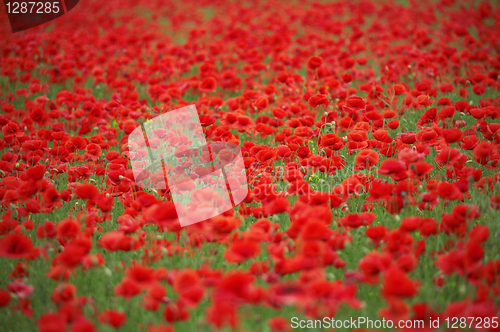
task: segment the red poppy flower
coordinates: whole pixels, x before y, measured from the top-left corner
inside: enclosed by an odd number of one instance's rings
[[[494,147],[492,144],[486,141],[482,141],[478,143],[478,145],[473,149],[473,153],[475,161],[483,165],[487,164],[491,159],[492,154]]]
[[[256,257],[260,252],[260,245],[258,242],[246,240],[240,240],[233,242],[224,254],[224,257],[228,263],[241,263],[249,259]]]
[[[348,83],[352,81],[352,75],[348,73],[346,73],[342,75],[342,78],[345,83]]]
[[[390,267],[391,263],[391,256],[387,254],[383,254],[376,252],[371,252],[364,256],[358,263],[359,268],[363,273],[363,281],[364,281],[370,284],[374,284],[378,283],[380,273],[386,271]],[[370,229],[375,227],[371,227]]]
[[[352,113],[357,111],[361,111],[366,109],[366,105],[365,100],[360,97],[356,96],[352,96],[346,99],[346,104],[342,106],[343,110],[349,113]]]
[[[379,156],[377,152],[373,150],[368,149],[360,151],[356,156],[355,159],[355,166],[357,170],[369,169],[373,166],[378,164],[379,160]]]
[[[217,87],[217,81],[212,77],[207,77],[199,84],[198,89],[203,92],[209,92],[214,91]]]
[[[277,150],[273,148],[269,149],[265,149],[258,152],[255,157],[256,157],[257,161],[261,162],[266,162],[266,161],[275,159],[277,155]]]
[[[7,289],[8,287],[9,291],[17,295],[19,298],[24,299],[29,297],[33,294],[34,288],[33,286],[25,284],[25,283],[19,281],[15,281],[7,284]]]
[[[79,235],[81,231],[81,226],[79,222],[70,217],[68,217],[61,221],[57,224],[57,231],[59,236],[66,238],[74,238],[78,236],[76,235]]]
[[[437,190],[438,195],[443,198],[449,200],[457,200],[462,201],[464,197],[462,192],[459,190],[457,186],[451,183],[445,182],[441,182],[438,187]]]
[[[377,225],[377,226],[370,227],[366,229],[366,234],[370,239],[376,243],[380,242],[385,236],[388,230],[385,226],[381,225]]]
[[[462,143],[460,143],[460,147],[465,150],[471,150],[475,148],[478,145],[479,141],[479,140],[477,136],[466,136],[465,138],[464,136]]]
[[[468,112],[476,119],[481,119],[485,116],[486,112],[486,110],[482,108],[473,108]]]
[[[299,137],[311,137],[314,133],[314,132],[311,128],[303,126],[302,126],[294,129],[294,135],[298,136]]]
[[[99,321],[103,323],[109,324],[111,326],[115,328],[118,328],[122,326],[125,322],[127,318],[126,314],[112,309],[109,309],[99,314]]]
[[[308,101],[309,105],[314,108],[319,105],[323,105],[326,109],[327,108],[330,102],[328,98],[324,95],[322,94],[318,94],[309,98]]]
[[[141,288],[134,282],[127,278],[125,278],[114,288],[114,292],[116,296],[122,296],[128,299],[141,293]]]
[[[96,144],[92,143],[91,143],[86,147],[87,155],[91,160],[95,161],[101,156],[102,152],[102,150],[100,146]]]
[[[382,293],[387,297],[393,296],[400,297],[413,297],[417,292],[417,288],[415,282],[409,278],[407,274],[398,268],[396,267],[391,267],[385,272],[384,277],[384,282],[382,288]]]
[[[51,299],[54,303],[61,303],[68,302],[74,300],[76,293],[77,289],[75,285],[71,284],[67,284],[63,283],[64,284],[59,284],[54,290],[52,294]]]
[[[419,232],[421,236],[427,237],[434,234],[437,234],[438,226],[437,222],[432,218],[427,217],[429,218],[424,218],[420,221]]]
[[[257,108],[258,111],[260,111],[267,108],[269,104],[269,99],[266,97],[260,97],[255,101],[253,105]]]
[[[320,143],[322,147],[326,147],[330,148],[334,150],[339,150],[343,148],[344,144],[344,142],[342,138],[333,133],[329,133],[324,135],[323,135],[321,139],[321,143]]]
[[[247,116],[245,116],[241,115],[243,116],[238,116],[237,121],[237,122],[233,124],[234,128],[235,128],[240,132],[251,132],[255,125],[251,118]]]
[[[136,262],[132,262],[132,265],[127,269],[126,273],[128,278],[132,281],[138,285],[142,287],[148,287],[154,285],[157,281],[155,277],[154,269],[144,266]]]
[[[449,129],[446,129],[442,131],[442,135],[444,139],[445,139],[447,143],[455,143],[461,141],[463,136],[462,132],[459,129],[453,128]]]
[[[359,142],[363,142],[367,140],[368,136],[367,132],[359,130],[353,130],[347,134],[348,139],[352,141]]]
[[[3,289],[0,289],[0,308],[3,307],[7,306],[10,303],[11,297],[9,292]]]
[[[433,104],[435,100],[431,100],[429,96],[427,95],[419,95],[414,102],[414,104],[417,109],[421,109],[429,106]]]
[[[437,139],[438,135],[437,134],[433,129],[429,128],[423,128],[423,129],[419,131],[416,135],[416,140],[419,142],[423,142],[428,143],[433,142]]]
[[[269,216],[285,212],[287,212],[289,207],[290,203],[288,199],[284,197],[279,197],[274,199],[270,202],[265,204],[265,210],[266,212]]]
[[[43,165],[39,165],[30,168],[25,172],[26,176],[30,179],[37,181],[42,179],[46,171],[46,169]]]
[[[390,120],[387,124],[387,127],[393,130],[397,129],[399,126],[399,120],[395,119]]]
[[[417,216],[418,217],[405,217],[405,218],[401,220],[400,229],[405,231],[410,232],[414,231],[419,228],[420,224],[421,224],[422,218]]]
[[[71,332],[94,332],[97,330],[96,329],[93,323],[84,317],[83,316],[79,316],[72,322],[71,327]]]
[[[103,193],[99,193],[95,198],[96,204],[99,209],[104,212],[108,212],[112,211],[114,202],[114,197]]]
[[[394,159],[387,159],[382,162],[378,170],[378,173],[384,175],[390,176],[396,181],[404,179],[407,177],[407,169],[406,165],[402,162],[398,160]]]
[[[166,321],[172,323],[178,321],[184,321],[188,320],[190,316],[189,312],[185,309],[183,305],[179,303],[173,303],[166,306],[165,307],[165,311],[164,309],[163,315]]]
[[[314,70],[322,65],[324,59],[318,56],[313,56],[309,58],[307,62],[307,67],[312,70]]]
[[[17,233],[11,233],[0,238],[0,256],[10,258],[28,258],[34,253],[35,249],[31,239],[25,235]]]
[[[108,152],[107,152],[105,156],[106,160],[111,161],[117,159],[120,155],[121,154],[117,151],[110,151]]]
[[[63,314],[57,313],[43,313],[37,323],[37,325],[40,332],[65,332],[67,328],[67,322],[66,318]]]
[[[428,174],[432,171],[434,167],[432,164],[424,162],[418,162],[411,164],[409,167],[410,174],[411,176],[416,178],[420,178]]]
[[[94,202],[94,201],[97,196],[99,192],[99,190],[92,184],[82,184],[78,186],[77,186],[75,190],[75,193],[77,197],[84,200],[88,200],[92,202]]]
[[[340,220],[343,225],[348,227],[355,228],[365,225],[370,225],[376,218],[377,217],[375,213],[369,212],[363,212],[365,213],[353,214],[355,213],[349,214],[347,215]]]
[[[405,92],[406,88],[401,84],[394,84],[392,87],[393,90],[395,95],[397,96],[401,95]]]
[[[65,147],[69,152],[73,152],[77,150],[82,150],[86,149],[88,142],[86,138],[78,136],[75,136],[71,138],[65,143]]]

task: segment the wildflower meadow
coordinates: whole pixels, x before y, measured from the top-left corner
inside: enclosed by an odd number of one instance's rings
[[[500,3],[492,0],[333,0],[221,0],[81,1],[69,12],[43,25],[13,33],[3,6],[0,15],[0,331],[81,332],[105,331],[178,332],[232,331],[243,332],[328,331],[499,331],[500,325]],[[207,170],[190,162],[208,151],[192,152],[186,148],[194,139],[179,132],[195,128],[183,120],[152,132],[147,144],[130,140],[133,131],[160,116],[192,104],[199,118],[200,136],[213,146],[229,144],[241,155],[241,167],[234,171],[245,195],[232,207],[217,215],[203,214],[223,200],[222,193],[236,191],[226,183],[206,177]],[[135,157],[163,144],[171,144],[168,156],[177,165],[138,175],[132,164]],[[175,195],[189,197],[183,213],[201,221],[186,225],[180,223]],[[173,190],[173,182],[163,180],[164,172],[188,179]],[[160,179],[159,187],[140,185],[144,179]],[[195,179],[204,187],[192,187]]]

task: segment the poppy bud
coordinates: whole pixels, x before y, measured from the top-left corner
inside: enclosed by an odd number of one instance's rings
[[[2,176],[4,176],[6,174],[2,171],[4,170],[0,170],[1,177]]]
[[[348,83],[352,81],[352,75],[347,73],[346,73],[342,75],[342,80],[343,78],[344,83]]]
[[[112,270],[105,266],[102,268],[104,269],[104,273],[108,276],[111,276],[112,274]]]
[[[323,60],[321,57],[317,56],[313,56],[309,58],[307,62],[307,67],[312,70],[314,70],[322,65]]]

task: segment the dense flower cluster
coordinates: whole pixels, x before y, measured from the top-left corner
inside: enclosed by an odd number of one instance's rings
[[[4,21],[0,29],[0,130],[0,324],[8,331],[77,332],[113,329],[154,332],[229,329],[237,331],[289,331],[291,317],[384,317],[388,319],[423,319],[429,331],[429,317],[499,317],[500,275],[499,229],[500,203],[500,96],[500,8],[492,1],[410,1],[406,4],[374,0],[318,2],[254,1],[87,1],[54,22],[13,35]],[[128,137],[134,129],[155,116],[195,103],[207,141],[223,141],[241,146],[250,193],[236,209],[196,224],[181,228],[168,186],[152,190],[140,187],[130,165]],[[156,138],[179,146],[174,157],[184,164],[186,139],[156,128]],[[192,195],[212,195],[207,188]]]

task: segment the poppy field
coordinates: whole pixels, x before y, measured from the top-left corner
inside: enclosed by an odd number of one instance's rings
[[[379,326],[309,326],[310,321],[366,319],[394,321],[393,331],[497,331],[500,327],[500,7],[495,1],[424,0],[290,1],[266,0],[109,1],[81,0],[75,9],[47,24],[13,34],[3,7],[0,12],[0,331],[58,332],[128,331],[159,332],[186,331],[376,331]],[[249,194],[234,209],[182,228],[168,186],[156,189],[140,186],[131,166],[132,148],[128,136],[138,127],[163,114],[194,104],[207,142],[222,142],[240,147]],[[189,138],[158,128],[150,144],[167,141],[176,146],[176,174],[184,174],[189,166],[182,151]],[[214,196],[218,193],[208,187],[191,191],[190,196]],[[195,170],[192,179],[203,175]]]

